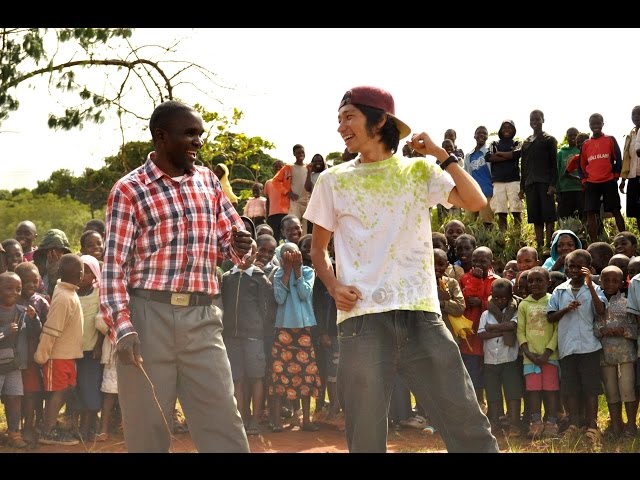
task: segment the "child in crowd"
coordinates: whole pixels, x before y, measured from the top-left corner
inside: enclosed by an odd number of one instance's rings
[[[442,223],[445,217],[449,216],[461,216],[461,209],[457,207],[453,207],[449,209],[445,208],[442,204],[437,204],[437,214],[438,222]],[[443,140],[441,145],[444,150],[450,155],[455,155],[455,148],[454,141],[447,138]],[[464,154],[462,157],[458,157],[458,162],[461,167],[464,168]],[[404,155],[407,156],[421,156],[420,154],[416,154],[416,152],[413,152],[413,155]]]
[[[601,285],[608,302],[605,315],[598,316],[594,325],[594,334],[600,341],[602,345],[602,353],[600,361],[600,369],[610,416],[610,432],[614,438],[618,438],[623,432],[622,405],[623,401],[628,421],[624,429],[624,433],[631,438],[635,438],[637,432],[636,419],[638,408],[635,389],[635,366],[637,355],[637,322],[635,316],[627,314],[628,302],[625,294],[621,290],[626,277],[620,268],[612,265],[604,268],[601,274]]]
[[[32,262],[34,253],[38,247],[33,244],[38,235],[36,225],[30,221],[26,220],[19,223],[16,228],[15,235],[15,239],[19,241],[22,247],[24,256],[23,258],[25,262]]]
[[[281,228],[281,237],[283,241],[276,249],[276,258],[280,261],[280,250],[285,243],[293,243],[297,244],[303,234],[302,225],[297,216],[293,215],[287,215],[282,219]]]
[[[558,333],[557,323],[550,323],[547,318],[547,308],[551,295],[548,291],[550,273],[542,267],[533,267],[527,274],[527,283],[530,295],[524,298],[518,308],[518,326],[517,331],[518,341],[524,355],[523,370],[525,381],[527,396],[525,400],[531,421],[528,432],[530,438],[543,436],[548,437],[554,437],[558,435],[557,413],[560,407],[559,394]],[[546,416],[546,423],[542,422],[542,404],[543,400]]]
[[[118,399],[117,371],[116,370],[116,353],[114,344],[109,339],[109,327],[105,322],[103,316],[100,314],[95,317],[95,327],[100,333],[104,337],[102,341],[102,349],[100,358],[100,362],[103,367],[103,375],[101,381],[100,390],[102,393],[102,403],[100,417],[100,432],[95,436],[94,440],[98,442],[103,442],[109,440],[109,429],[113,411]]]
[[[565,272],[565,261],[566,257],[570,252],[580,248],[582,248],[582,243],[576,234],[570,230],[558,230],[552,242],[551,249],[550,248],[551,255],[543,264],[544,268],[550,271],[556,271]]]
[[[637,275],[640,273],[640,257],[636,255],[636,257],[631,258],[628,265],[628,278],[629,282]]]
[[[626,295],[628,290],[628,267],[630,260],[626,255],[622,254],[613,255],[609,261],[608,265],[611,266],[611,265],[616,266],[622,271],[623,275],[623,284],[620,291]],[[598,284],[602,285],[601,280]]]
[[[55,289],[46,323],[43,327],[38,347],[34,356],[37,363],[43,366],[44,390],[49,393],[45,406],[43,426],[38,442],[42,444],[75,445],[80,441],[53,427],[56,423],[58,414],[63,404],[67,390],[76,386],[76,358],[83,358],[83,319],[82,308],[77,292],[84,274],[83,262],[79,256],[69,253],[61,256],[59,263],[60,280]]]
[[[578,216],[583,217],[584,207],[583,200],[582,185],[579,177],[571,172],[567,171],[567,165],[570,159],[579,153],[579,149],[577,146],[577,139],[579,132],[577,128],[571,127],[566,131],[566,144],[561,146],[557,153],[557,162],[558,176],[557,191],[558,207],[557,212],[559,218],[565,218],[571,216]]]
[[[516,256],[517,268],[518,272],[522,272],[524,271],[540,265],[538,257],[538,253],[536,249],[532,247],[526,246],[519,249]]]
[[[472,264],[472,255],[476,248],[476,240],[474,236],[469,234],[462,234],[456,239],[455,244],[456,255],[458,259],[454,264],[455,265],[461,267],[466,274],[471,270]]]
[[[464,168],[473,178],[477,182],[486,198],[488,203],[478,212],[467,212],[470,219],[475,220],[479,218],[486,227],[490,228],[494,222],[494,214],[491,207],[491,201],[493,194],[493,186],[491,178],[491,164],[486,162],[485,157],[488,151],[486,143],[488,136],[488,129],[484,126],[479,126],[475,129],[474,136],[476,144],[473,150],[465,155],[464,162]]]
[[[2,242],[2,246],[5,252],[6,266],[8,272],[13,272],[18,264],[23,262],[23,252],[21,244],[17,240],[13,239],[7,239]]]
[[[566,395],[569,418],[568,433],[573,434],[579,431],[578,421],[580,400],[579,396],[581,391],[585,401],[585,418],[587,425],[586,437],[595,444],[600,444],[601,434],[597,427],[598,397],[603,391],[599,375],[600,369],[600,356],[602,347],[600,342],[593,333],[593,325],[597,316],[605,314],[608,302],[601,288],[592,282],[591,265],[591,255],[586,250],[578,249],[570,253],[566,259],[567,281],[556,288],[549,301],[547,317],[550,322],[558,323],[558,349],[562,374],[563,388]]]
[[[613,246],[615,253],[619,254],[623,254],[630,258],[630,259],[636,256],[637,246],[637,237],[632,233],[627,231],[623,231],[615,235],[613,242]]]
[[[447,242],[448,248],[447,252],[449,261],[452,264],[456,264],[458,259],[456,249],[456,244],[457,238],[465,233],[465,225],[459,220],[451,220],[446,224],[444,228],[444,232]]]
[[[30,305],[26,307],[18,304],[22,289],[20,277],[15,272],[5,272],[0,274],[0,359],[5,360],[13,359],[0,373],[0,389],[3,399],[8,430],[8,445],[15,448],[26,448],[27,444],[24,440],[20,431],[21,411],[21,402],[23,394],[22,370],[26,370],[29,338],[37,337],[40,331],[41,324],[34,308]]]
[[[275,308],[268,312],[263,334],[263,345],[265,357],[265,369],[264,396],[265,402],[263,411],[268,412],[270,424],[273,424],[273,419],[276,414],[272,407],[273,403],[273,399],[269,392],[269,385],[271,374],[271,351],[275,338]],[[267,275],[267,279],[273,284],[273,276],[276,270],[277,264],[275,257],[275,252],[277,245],[276,239],[270,234],[259,234],[256,241],[257,247],[257,253],[254,265],[262,270]],[[257,227],[258,234],[260,227]]]
[[[89,230],[98,232],[104,241],[105,236],[106,232],[106,226],[104,221],[100,219],[90,219],[85,225],[82,232],[91,231]]]
[[[273,228],[272,230],[271,226],[266,223],[256,224],[256,241],[259,236],[266,234],[269,235],[274,236]]]
[[[315,354],[311,340],[311,328],[316,324],[312,302],[312,293],[315,276],[313,269],[302,264],[302,254],[295,243],[287,242],[281,246],[281,265],[275,273],[274,282],[274,293],[277,304],[276,325],[276,338],[272,350],[272,383],[269,394],[275,395],[274,410],[280,412],[280,402],[283,397],[293,400],[300,398],[302,402],[303,418],[302,431],[317,431],[319,427],[310,420],[310,402],[311,396],[317,397],[320,384]],[[279,432],[283,430],[281,417],[276,414],[272,432]]]
[[[567,276],[563,273],[558,271],[553,271],[549,272],[550,279],[548,289],[548,293],[552,294],[557,286],[563,283],[567,280]]]
[[[91,230],[87,230],[80,236],[81,255],[90,255],[94,257],[99,261],[103,261],[104,249],[104,245],[103,238],[98,231]]]
[[[590,254],[592,258],[591,268],[593,275],[599,276],[602,269],[608,265],[610,260],[615,253],[612,246],[605,242],[593,242],[586,249]],[[595,280],[598,280],[596,276]]]
[[[263,187],[261,183],[255,182],[252,187],[252,191],[253,197],[247,200],[243,210],[243,215],[251,219],[255,225],[258,225],[264,223],[266,219],[266,198],[262,194]]]
[[[456,341],[460,344],[463,341],[457,337],[449,320],[449,315],[458,316],[463,315],[465,308],[465,300],[457,280],[446,275],[446,272],[450,265],[448,262],[446,251],[442,249],[434,247],[434,264],[437,284],[438,286],[438,295],[443,321]]]
[[[481,315],[487,308],[487,302],[491,292],[491,286],[496,277],[490,270],[493,255],[489,247],[478,247],[472,252],[470,269],[461,279],[460,284],[466,305],[464,316],[473,322],[472,328],[474,333],[467,335],[467,342],[460,343],[460,349],[463,360],[472,380],[478,401],[483,411],[487,412],[487,407],[483,397],[484,383],[482,368],[484,354],[482,341],[477,335]],[[465,242],[464,238],[459,238],[457,243]]]
[[[35,443],[36,425],[43,421],[43,381],[41,368],[35,361],[33,357],[37,348],[40,329],[37,334],[28,337],[27,360],[26,370],[22,370],[22,378],[24,395],[22,405],[22,413],[24,420],[23,432],[26,441]],[[31,262],[24,262],[15,267],[15,272],[20,278],[22,286],[21,295],[17,303],[25,307],[32,306],[35,310],[42,325],[46,322],[50,306],[48,301],[37,290],[41,280],[37,267]]]
[[[521,142],[513,139],[516,133],[515,123],[511,120],[504,120],[498,132],[499,140],[491,143],[485,156],[485,160],[491,164],[491,181],[493,185],[493,196],[491,200],[491,210],[498,214],[499,229],[506,232],[508,214],[511,213],[515,224],[519,229],[522,220],[521,215],[523,208],[523,202],[519,196],[520,188],[520,173],[519,164],[521,149]]]
[[[314,420],[322,420],[326,423],[334,424],[343,428],[344,416],[340,415],[341,409],[337,393],[337,369],[339,361],[339,350],[337,326],[337,308],[334,300],[320,279],[316,276],[313,289],[313,302],[320,347],[323,351],[326,377],[326,387],[330,406],[321,411],[314,415]],[[335,264],[332,238],[327,246],[334,271]]]
[[[508,436],[519,436],[520,410],[520,400],[522,396],[522,383],[517,360],[519,348],[516,340],[517,316],[518,308],[513,295],[513,286],[510,280],[499,278],[494,281],[491,286],[491,298],[488,302],[488,308],[481,315],[478,330],[478,337],[483,340],[484,362],[484,375],[488,408],[488,416],[493,428],[497,427],[505,400],[507,405],[507,414],[510,425],[508,432]]]
[[[592,242],[597,241],[597,220],[602,204],[605,212],[613,213],[619,233],[626,230],[624,218],[621,213],[621,205],[617,182],[620,175],[622,164],[622,157],[620,149],[615,137],[603,133],[602,128],[604,124],[603,115],[594,112],[589,118],[589,126],[592,132],[591,138],[585,141],[581,148],[578,172],[585,187],[585,210],[587,214],[588,231]]]
[[[525,270],[519,272],[516,278],[516,282],[515,283],[518,296],[523,299],[527,297],[530,293],[528,290],[527,278],[530,270]]]
[[[253,264],[257,255],[257,244],[253,241],[250,256],[224,274],[222,284],[222,295],[224,311],[223,320],[223,336],[231,367],[237,404],[244,423],[247,435],[257,435],[261,433],[259,425],[264,401],[264,387],[263,380],[266,366],[264,352],[264,334],[268,321],[269,312],[273,311],[274,305],[272,285],[263,270]],[[253,412],[250,410],[253,403]]]
[[[59,263],[62,255],[71,253],[69,242],[66,235],[62,230],[56,229],[52,229],[46,232],[40,243],[39,247],[33,255],[33,262],[38,267],[43,284],[42,285],[43,290],[39,292],[47,296],[46,298],[50,301],[59,276]]]
[[[448,248],[447,239],[445,235],[439,232],[432,232],[432,241],[433,249],[441,249],[448,253]],[[447,277],[456,279],[458,282],[464,273],[464,271],[462,267],[449,263],[444,274]]]
[[[84,273],[77,292],[82,310],[83,322],[82,346],[83,356],[76,361],[77,375],[77,397],[78,401],[76,408],[80,414],[80,423],[79,432],[82,442],[93,441],[96,435],[97,419],[97,414],[100,410],[103,402],[101,391],[101,386],[103,378],[103,369],[101,362],[103,337],[96,328],[96,319],[99,314],[99,293],[101,274],[101,268],[98,260],[93,255],[82,255],[80,258],[84,265]],[[91,232],[95,236],[101,239],[97,232]]]
[[[505,265],[502,277],[510,281],[514,284],[515,283],[515,279],[518,273],[517,260],[509,260]]]

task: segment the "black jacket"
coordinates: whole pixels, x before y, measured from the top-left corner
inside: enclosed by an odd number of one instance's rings
[[[251,277],[242,272],[231,273],[230,270],[223,275],[222,287],[223,315],[223,337],[233,337],[263,339],[264,335],[268,328],[273,328],[269,324],[274,321],[275,301],[272,285],[267,276],[260,268],[254,267]]]

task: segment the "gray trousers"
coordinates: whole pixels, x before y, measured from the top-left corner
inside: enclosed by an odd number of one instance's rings
[[[130,297],[131,320],[140,338],[143,366],[155,388],[155,393],[172,433],[173,430],[173,411],[178,397],[188,423],[192,439],[199,452],[250,452],[242,420],[237,408],[229,361],[222,338],[221,310],[214,306],[180,307],[136,297]],[[119,399],[122,411],[125,442],[129,452],[168,452],[171,445],[171,440],[149,384],[142,371],[133,365],[124,365],[117,361]]]

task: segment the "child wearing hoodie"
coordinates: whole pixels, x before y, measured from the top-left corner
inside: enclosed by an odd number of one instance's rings
[[[520,173],[519,164],[521,143],[514,139],[516,131],[514,120],[504,120],[498,132],[499,141],[494,141],[490,144],[484,159],[491,164],[491,178],[493,185],[493,196],[491,200],[491,209],[498,214],[498,223],[501,231],[507,230],[507,216],[511,212],[515,225],[521,225],[522,200],[519,196],[520,186]]]
[[[583,248],[580,240],[574,232],[570,230],[559,230],[556,233],[551,246],[551,255],[544,263],[542,267],[550,271],[558,271],[564,273],[565,271],[565,259],[568,254],[574,250]]]

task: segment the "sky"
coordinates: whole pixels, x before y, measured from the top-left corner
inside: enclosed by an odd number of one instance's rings
[[[308,161],[316,153],[324,154],[345,149],[337,130],[337,109],[344,92],[357,85],[374,85],[388,90],[395,99],[396,115],[411,127],[413,133],[426,131],[439,143],[448,127],[457,130],[457,145],[466,152],[475,147],[474,129],[482,124],[494,133],[504,119],[514,120],[519,138],[530,136],[529,113],[538,108],[546,115],[543,129],[561,141],[570,126],[589,133],[588,118],[595,111],[604,115],[604,132],[615,136],[622,147],[625,136],[632,127],[631,109],[640,103],[636,64],[629,54],[639,35],[640,29],[337,29],[196,29],[136,29],[131,40],[136,44],[169,44],[179,39],[177,58],[198,63],[216,73],[221,88],[197,78],[199,90],[182,86],[175,92],[185,103],[200,103],[208,110],[230,115],[235,106],[245,114],[236,130],[271,141],[277,148],[266,153],[292,164],[294,143],[304,144]],[[65,103],[41,81],[19,88],[20,109],[0,126],[0,150],[3,156],[0,189],[35,188],[38,180],[46,180],[56,169],[65,168],[80,176],[85,167],[100,168],[105,157],[116,154],[124,136],[126,142],[151,139],[144,122],[130,123],[122,134],[113,115],[102,125],[88,125],[83,129],[60,133],[47,128],[48,112],[61,112]],[[100,81],[104,74],[94,73],[93,81]]]

